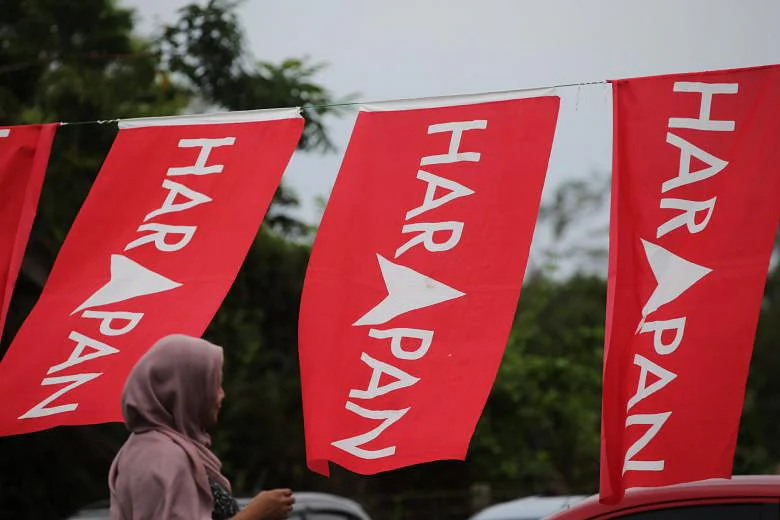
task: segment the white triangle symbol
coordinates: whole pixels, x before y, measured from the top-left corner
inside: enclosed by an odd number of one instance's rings
[[[106,305],[127,300],[135,297],[167,291],[178,287],[182,285],[144,267],[123,255],[115,254],[111,256],[110,273],[110,280],[70,314],[74,314],[84,309]]]
[[[382,301],[355,322],[352,326],[375,325],[385,323],[398,316],[412,310],[423,308],[464,296],[465,294],[427,276],[423,275],[412,269],[392,262],[377,253],[377,258],[388,294]]]
[[[712,269],[698,265],[674,254],[662,247],[645,240],[641,239],[647,259],[658,285],[642,309],[642,324],[647,316],[662,306],[674,300],[701,279],[712,271]]]

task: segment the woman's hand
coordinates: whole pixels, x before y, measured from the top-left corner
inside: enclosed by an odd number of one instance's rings
[[[233,520],[281,520],[287,517],[292,510],[292,506],[295,501],[291,489],[275,489],[273,490],[263,491],[256,495],[250,502]]]

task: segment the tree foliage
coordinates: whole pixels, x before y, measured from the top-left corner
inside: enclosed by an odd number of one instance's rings
[[[776,419],[780,409],[780,380],[777,376],[780,371],[780,355],[777,348],[780,342],[780,266],[776,262],[768,275],[758,325],[751,364],[734,466],[734,474],[769,473],[780,473],[780,425]],[[780,233],[776,236],[774,252],[776,257],[780,250]]]
[[[181,9],[178,21],[165,28],[156,48],[162,62],[174,77],[181,78],[187,90],[207,103],[231,110],[243,110],[265,107],[307,106],[307,125],[300,143],[301,148],[329,151],[334,149],[325,129],[323,116],[333,112],[333,107],[323,106],[334,103],[331,93],[315,81],[314,77],[325,66],[320,63],[310,63],[308,59],[288,59],[278,64],[254,60],[247,50],[246,39],[234,9],[238,3],[225,0],[210,0],[204,5],[192,4]]]
[[[577,275],[562,283],[542,277],[532,279],[524,288],[517,315],[497,379],[473,441],[470,456],[473,475],[500,488],[522,490],[526,493],[557,494],[588,493],[592,491],[598,474],[601,372],[605,310],[606,286],[603,279],[591,276]]]

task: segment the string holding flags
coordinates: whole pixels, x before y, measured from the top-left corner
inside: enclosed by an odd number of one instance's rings
[[[591,81],[567,83],[530,88],[463,94],[446,95],[429,97],[352,101],[321,104],[305,104],[297,108],[305,119],[307,111],[316,111],[326,108],[352,108],[359,109],[366,106],[411,106],[448,99],[455,100],[467,97],[497,97],[517,95],[519,93],[550,89],[562,89],[600,85],[607,85],[611,82],[605,80]],[[119,118],[87,120],[73,121],[58,121],[59,126],[89,125],[101,125],[118,123],[124,120]],[[201,114],[192,114],[191,117],[214,117],[238,112],[213,112]],[[245,112],[260,110],[274,110],[287,109],[288,107],[260,107]],[[183,117],[179,115],[172,115],[168,116],[158,116],[158,118],[168,118]]]

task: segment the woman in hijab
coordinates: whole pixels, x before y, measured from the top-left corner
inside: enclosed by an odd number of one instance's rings
[[[260,492],[241,512],[232,496],[230,482],[221,474],[221,463],[210,449],[210,437],[206,430],[215,425],[224,394],[222,384],[223,349],[202,339],[173,334],[158,341],[138,362],[131,371],[123,391],[122,406],[125,423],[131,434],[113,461],[109,475],[109,485],[111,493],[111,520],[274,520],[287,517],[294,501],[289,488]]]

